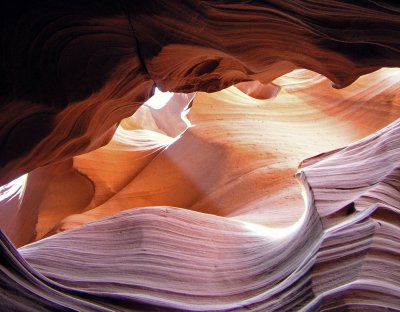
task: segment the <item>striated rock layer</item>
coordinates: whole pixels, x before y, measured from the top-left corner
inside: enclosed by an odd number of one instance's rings
[[[280,91],[274,98],[256,99],[242,92],[254,92],[254,83],[240,83],[241,91],[234,87],[212,94],[198,93],[192,102],[193,94],[157,94],[131,117],[122,121],[110,144],[93,152],[79,156],[65,162],[40,168],[29,174],[27,180],[19,190],[19,201],[3,200],[0,209],[5,213],[13,212],[13,216],[0,220],[3,229],[15,244],[19,246],[53,233],[75,227],[132,207],[168,205],[229,217],[239,217],[244,220],[274,227],[288,225],[298,220],[303,211],[303,203],[296,181],[292,178],[298,165],[303,159],[330,149],[337,148],[370,134],[396,119],[399,113],[399,99],[397,95],[400,89],[397,69],[383,69],[360,79],[350,87],[342,90],[331,89],[328,79],[309,71],[299,70],[277,79],[273,88]],[[259,88],[271,89],[270,85],[258,85]],[[175,125],[168,130],[167,126],[171,122]]]
[[[396,68],[400,61],[400,8],[390,1],[241,1],[233,3],[222,1],[77,1],[44,1],[1,3],[0,116],[0,311],[400,311],[399,230],[400,69]],[[156,87],[180,93],[161,93]]]
[[[343,309],[364,310],[398,310],[400,301],[398,267],[399,249],[398,232],[399,194],[397,184],[399,177],[397,150],[400,143],[400,122],[396,121],[381,131],[345,148],[306,160],[296,175],[303,186],[306,200],[305,212],[290,231],[275,231],[264,228],[253,227],[247,222],[166,206],[131,209],[116,215],[29,245],[16,251],[3,235],[2,240],[2,287],[18,289],[18,301],[10,297],[1,297],[6,307],[16,306],[20,309],[46,307],[53,310],[71,309],[93,311],[172,310],[210,311],[247,310],[261,311],[324,310],[335,311]],[[356,177],[351,183],[343,183],[352,175]],[[365,162],[371,165],[365,170]]]
[[[399,69],[382,69],[360,79],[344,90],[331,89],[328,79],[306,70],[299,70],[276,79],[273,85],[246,83],[215,93],[156,95],[131,117],[122,121],[111,142],[103,148],[62,163],[38,169],[13,184],[14,193],[24,199],[29,188],[36,187],[35,208],[19,214],[19,220],[29,220],[36,208],[37,224],[18,232],[40,240],[17,250],[2,233],[2,280],[4,308],[26,310],[141,311],[145,310],[192,311],[270,311],[396,310],[400,308],[398,265],[399,162],[397,157],[400,144],[399,97]],[[82,187],[81,180],[91,181],[89,191]],[[175,120],[173,129],[164,128],[168,120]],[[302,198],[293,173],[302,187]],[[23,241],[11,235],[19,246]],[[66,232],[41,239],[58,231]],[[46,186],[37,183],[42,180],[48,181]]]
[[[344,1],[244,1],[229,3],[218,1],[168,1],[154,0],[146,2],[124,1],[18,1],[2,2],[0,106],[0,185],[40,166],[54,163],[97,148],[106,143],[120,120],[130,116],[151,94],[155,84],[162,89],[178,92],[217,91],[238,82],[257,79],[265,83],[296,68],[306,68],[325,75],[339,88],[345,87],[362,75],[382,67],[400,66],[400,8],[392,1],[368,1],[364,2]]]

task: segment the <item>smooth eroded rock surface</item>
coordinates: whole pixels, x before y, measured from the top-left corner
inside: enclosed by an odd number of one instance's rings
[[[393,1],[161,1],[28,1],[0,2],[0,311],[400,311],[399,230],[400,68],[400,7]]]

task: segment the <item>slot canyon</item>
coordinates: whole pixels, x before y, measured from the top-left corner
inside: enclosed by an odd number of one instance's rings
[[[387,0],[258,0],[251,1],[149,0],[71,0],[3,1],[0,10],[0,311],[362,311],[400,311],[400,2]]]

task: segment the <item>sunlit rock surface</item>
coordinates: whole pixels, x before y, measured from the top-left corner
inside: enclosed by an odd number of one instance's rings
[[[255,2],[243,1],[229,3],[218,1],[77,1],[18,1],[2,2],[0,109],[0,185],[38,167],[63,160],[96,149],[108,141],[116,123],[132,114],[151,95],[155,84],[164,91],[187,92],[220,90],[240,81],[257,80],[266,83],[296,68],[306,68],[327,76],[338,88],[345,87],[362,75],[384,67],[400,66],[400,30],[399,7],[392,1],[370,1],[366,2],[342,1],[301,2],[297,0]]]
[[[86,2],[42,2],[2,4],[0,130],[0,185],[0,311],[266,311],[400,311],[399,228],[400,71],[399,67],[400,9],[391,2],[352,3],[344,1],[316,3],[294,1],[240,2],[233,4],[212,1]],[[154,86],[177,93],[161,93]]]
[[[4,264],[16,261],[32,272],[29,283],[41,297],[30,297],[20,285],[26,277],[14,277],[24,299],[19,301],[21,309],[28,306],[98,310],[127,310],[166,309],[216,311],[251,309],[263,311],[320,310],[399,308],[397,244],[399,198],[397,149],[399,145],[399,89],[399,69],[383,69],[363,77],[346,89],[334,90],[323,76],[304,70],[295,71],[274,81],[273,88],[280,92],[267,99],[254,98],[244,93],[254,91],[254,83],[244,84],[211,94],[157,94],[134,115],[123,121],[109,144],[93,152],[76,157],[71,161],[38,169],[19,179],[7,191],[15,193],[7,207],[19,211],[30,187],[35,189],[29,213],[22,210],[15,220],[15,226],[30,219],[35,210],[37,223],[9,235],[18,244],[29,242],[20,240],[21,235],[33,240],[68,229],[77,228],[20,248],[15,259],[9,252],[17,253],[10,245],[2,252],[10,257]],[[169,132],[163,127],[170,118],[178,129]],[[4,287],[13,288],[6,277]]]

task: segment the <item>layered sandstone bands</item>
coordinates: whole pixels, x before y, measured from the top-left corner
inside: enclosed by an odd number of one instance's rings
[[[132,114],[151,94],[154,83],[164,90],[180,92],[215,91],[241,81],[256,79],[265,83],[295,68],[306,68],[325,75],[338,87],[345,87],[361,75],[385,66],[399,66],[399,8],[388,2],[370,2],[361,5],[338,1],[321,4],[273,1],[229,4],[210,1],[174,2],[156,1],[140,4],[127,1],[94,3],[90,2],[54,3],[45,2],[23,3],[18,1],[11,4],[3,4],[4,20],[2,39],[2,69],[0,137],[2,149],[0,159],[2,184],[38,167],[95,149],[108,141],[116,123]]]
[[[83,227],[38,242],[19,249],[20,253],[29,264],[10,255],[17,252],[8,246],[2,250],[6,257],[2,268],[18,262],[33,275],[13,278],[20,284],[31,284],[36,293],[41,293],[41,297],[33,297],[22,289],[18,307],[53,305],[62,310],[68,308],[91,311],[171,310],[210,311],[244,310],[265,311],[321,310],[334,311],[346,308],[358,310],[397,310],[399,306],[398,245],[398,189],[388,182],[398,180],[398,162],[389,163],[380,161],[391,157],[399,147],[399,122],[397,121],[378,133],[338,151],[305,162],[297,175],[305,190],[307,203],[305,212],[291,232],[282,233],[271,231],[264,227],[262,231],[236,219],[219,217],[172,207],[149,207],[129,210]],[[332,202],[331,207],[323,211],[320,202],[333,196],[337,198],[337,205]],[[341,183],[352,175],[357,175],[349,191],[343,190]],[[372,163],[372,167],[367,174],[359,167],[360,162]],[[343,168],[343,162],[351,155],[354,160],[351,166]],[[334,166],[340,168],[334,171],[335,178],[325,183]],[[338,209],[343,209],[342,201],[349,202],[343,214],[337,214]]]
[[[322,310],[335,311],[346,308],[362,310],[398,309],[398,268],[398,169],[397,152],[399,144],[399,93],[398,69],[383,69],[364,77],[344,90],[331,89],[328,79],[304,69],[288,74],[274,81],[280,92],[274,98],[256,99],[243,92],[254,93],[254,83],[244,83],[213,94],[175,95],[168,97],[166,106],[157,109],[154,100],[141,107],[135,115],[123,121],[109,144],[98,150],[74,158],[72,162],[46,167],[29,174],[24,196],[30,187],[36,187],[36,201],[38,223],[30,230],[37,233],[37,238],[60,231],[66,231],[16,250],[3,236],[2,284],[8,289],[15,289],[19,299],[3,298],[9,308],[18,302],[18,308],[36,307],[49,310],[122,311],[162,310],[207,311],[247,310],[262,311]],[[181,127],[169,131],[163,126],[168,119]],[[45,175],[51,182],[47,188],[37,184]],[[295,167],[303,158],[326,151],[335,149],[304,160],[297,172]],[[301,199],[294,173],[302,186],[305,203]],[[81,178],[91,181],[85,192]],[[271,86],[257,86],[256,90],[271,90]],[[71,186],[67,189],[56,185],[62,181]],[[192,124],[184,126],[184,114]]]
[[[2,4],[0,130],[0,310],[11,311],[392,311],[400,310],[399,225],[400,72],[399,67],[400,9],[391,2],[315,1],[237,1],[233,4],[216,1],[150,1],[139,4],[133,1],[38,2]],[[182,93],[161,94],[154,87]]]

